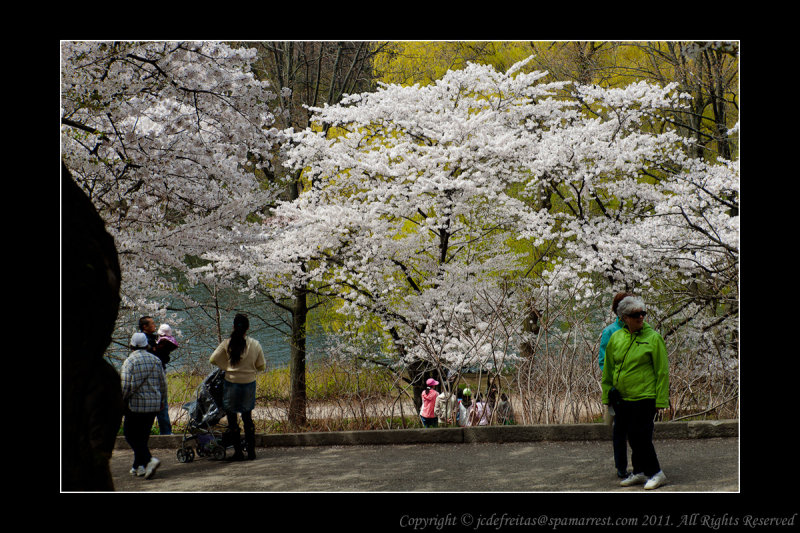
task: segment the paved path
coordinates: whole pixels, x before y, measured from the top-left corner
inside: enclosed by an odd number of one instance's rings
[[[152,450],[163,462],[151,480],[129,476],[132,453],[128,448],[115,449],[111,465],[116,490],[128,492],[262,492],[431,492],[435,491],[516,492],[643,492],[642,486],[621,488],[614,472],[611,441],[541,441],[497,443],[264,447],[257,450],[258,460],[232,463],[197,457],[192,463],[178,463],[175,449]],[[739,492],[739,438],[724,438],[655,440],[659,460],[669,482],[657,492]]]

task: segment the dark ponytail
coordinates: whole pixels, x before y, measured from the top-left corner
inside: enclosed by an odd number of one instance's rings
[[[236,366],[241,359],[241,356],[246,347],[245,335],[249,327],[249,320],[246,315],[238,314],[234,317],[233,330],[230,337],[228,348],[229,357],[231,366]]]

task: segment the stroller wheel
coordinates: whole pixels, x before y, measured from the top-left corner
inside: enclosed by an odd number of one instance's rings
[[[220,446],[215,446],[212,453],[213,453],[213,458],[217,460],[222,460],[225,458],[226,454],[226,450],[224,447]]]
[[[187,463],[193,461],[194,457],[194,452],[192,448],[181,448],[177,450],[177,458],[180,463]]]

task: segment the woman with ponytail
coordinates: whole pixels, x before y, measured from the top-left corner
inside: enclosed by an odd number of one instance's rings
[[[234,317],[233,330],[229,338],[223,341],[211,356],[210,362],[225,371],[223,405],[228,421],[228,438],[232,440],[235,452],[230,460],[239,461],[244,459],[237,416],[241,412],[244,429],[246,446],[249,460],[255,459],[255,426],[252,419],[252,411],[255,406],[256,384],[256,373],[267,369],[262,348],[258,341],[246,335],[249,325],[248,317],[240,313]]]

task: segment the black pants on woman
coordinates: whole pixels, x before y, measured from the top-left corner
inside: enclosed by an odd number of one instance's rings
[[[612,433],[613,451],[616,468],[620,477],[627,477],[627,466],[628,462],[627,457],[627,435],[621,431],[616,419],[616,415],[615,414],[612,429]]]
[[[240,458],[242,455],[242,446],[237,416],[237,411],[226,411],[226,415],[228,420],[227,441],[233,445],[235,454],[233,458]],[[241,415],[244,428],[245,442],[245,447],[248,453],[248,459],[255,459],[255,425],[252,418],[252,411],[243,411]]]
[[[618,426],[616,429],[626,436],[631,448],[631,460],[634,474],[644,473],[647,477],[651,477],[661,470],[653,443],[654,419],[656,412],[655,399],[635,401],[622,401],[614,405],[616,415],[615,422]]]

